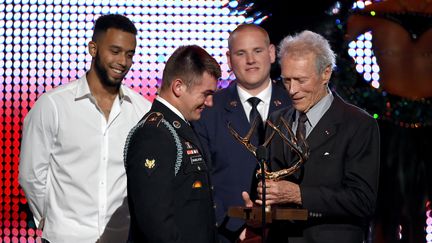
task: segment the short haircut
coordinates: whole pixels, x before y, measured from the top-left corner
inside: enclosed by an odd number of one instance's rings
[[[188,88],[198,83],[200,79],[205,72],[216,79],[219,79],[221,75],[221,71],[220,66],[215,59],[202,48],[196,45],[190,45],[186,46],[182,46],[175,50],[173,54],[169,58],[164,68],[161,89],[164,90],[170,87],[173,80],[180,79],[185,83]]]
[[[253,29],[258,31],[262,33],[265,38],[265,41],[267,45],[270,45],[270,39],[267,31],[263,28],[257,25],[253,24],[239,24],[230,34],[228,40],[228,48],[231,52],[232,44],[232,42],[234,37],[237,32],[241,32],[241,31],[249,29]]]
[[[279,62],[281,62],[284,57],[288,56],[301,57],[307,55],[311,53],[315,55],[316,59],[316,63],[317,73],[319,74],[323,73],[326,68],[330,66],[333,69],[335,66],[336,58],[335,54],[331,48],[328,41],[321,35],[311,31],[305,30],[298,34],[291,36],[286,36],[280,43],[278,49],[278,54]]]
[[[132,34],[137,35],[137,30],[134,24],[126,17],[122,15],[116,14],[106,14],[108,15],[103,15],[98,18],[95,23],[93,31],[92,41],[96,42],[100,37],[102,35],[106,33],[108,29],[112,28],[124,31]]]

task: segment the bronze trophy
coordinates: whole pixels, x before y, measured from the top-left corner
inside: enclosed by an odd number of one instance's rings
[[[266,122],[267,126],[271,129],[271,133],[260,147],[268,147],[271,141],[276,135],[280,136],[284,143],[296,154],[298,159],[293,164],[291,167],[277,171],[270,172],[267,163],[263,162],[256,174],[257,178],[264,176],[266,180],[280,180],[280,179],[291,175],[298,171],[302,165],[309,157],[309,148],[304,137],[296,138],[288,121],[281,117],[280,116],[278,126],[269,121]],[[307,220],[308,216],[308,212],[307,209],[290,208],[279,206],[266,206],[265,210],[260,206],[255,206],[251,208],[245,207],[230,207],[227,214],[231,217],[240,218],[246,220],[251,220],[265,224],[266,223],[270,223],[274,220]],[[251,138],[259,121],[255,120],[252,124],[251,128],[245,136],[245,137],[240,136],[231,126],[228,122],[228,128],[233,137],[238,141],[255,156],[257,155],[257,147],[250,143]],[[279,126],[283,126],[287,132],[286,136]]]

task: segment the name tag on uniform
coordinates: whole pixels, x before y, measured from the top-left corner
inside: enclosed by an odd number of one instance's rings
[[[191,156],[190,159],[191,160],[191,164],[196,165],[194,164],[199,164],[204,163],[203,159],[201,155],[196,155],[198,156]]]

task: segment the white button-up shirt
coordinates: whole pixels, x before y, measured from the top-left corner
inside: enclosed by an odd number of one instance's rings
[[[272,82],[273,81],[269,80],[267,87],[254,97],[260,98],[261,102],[257,105],[257,109],[261,116],[264,122],[267,120],[269,113],[271,99],[272,91]],[[248,101],[249,98],[253,97],[252,95],[238,85],[237,84],[237,88],[238,94],[246,115],[249,121],[249,115],[252,109],[252,106]]]
[[[37,222],[44,220],[43,237],[52,243],[63,242],[93,242],[109,237],[108,235],[116,232],[127,235],[129,220],[127,205],[126,177],[123,159],[123,151],[126,139],[130,130],[150,108],[151,103],[141,96],[125,86],[121,86],[119,95],[114,102],[107,122],[102,111],[98,107],[90,91],[85,75],[79,79],[52,90],[41,96],[37,101],[24,120],[20,159],[19,180],[35,218]]]

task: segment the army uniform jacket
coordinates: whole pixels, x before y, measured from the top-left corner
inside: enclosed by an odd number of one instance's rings
[[[128,197],[131,216],[131,237],[134,243],[156,242],[161,243],[168,242],[209,243],[216,242],[216,231],[212,196],[207,164],[197,138],[190,125],[156,99],[151,109],[130,133],[125,149],[125,165],[126,165]]]

